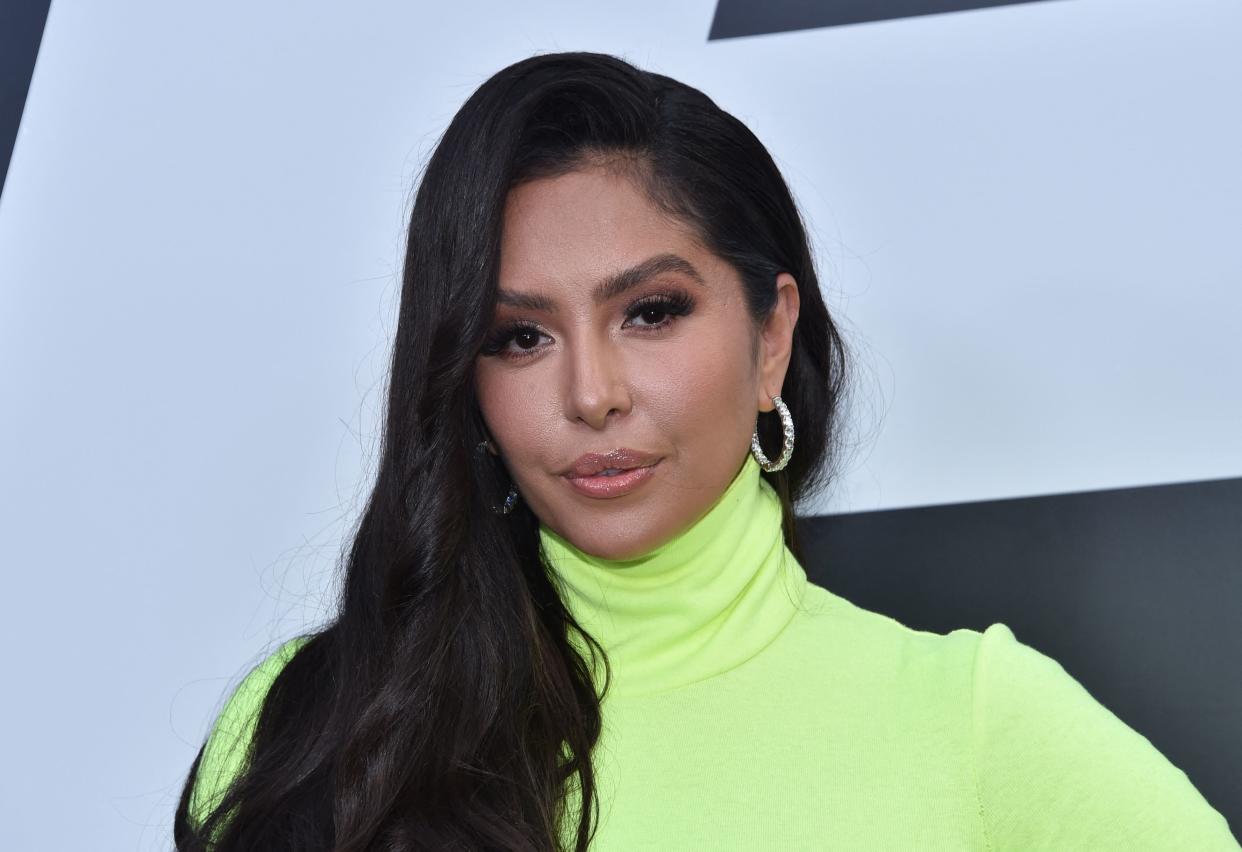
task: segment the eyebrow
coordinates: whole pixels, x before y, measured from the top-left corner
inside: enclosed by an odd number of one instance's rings
[[[593,302],[602,304],[658,275],[670,272],[679,272],[689,277],[700,285],[705,285],[704,279],[692,263],[678,255],[671,253],[663,253],[652,256],[633,266],[608,276],[594,287],[592,294]],[[521,309],[551,312],[556,312],[556,301],[548,296],[538,293],[522,293],[500,290],[498,294],[498,303]]]

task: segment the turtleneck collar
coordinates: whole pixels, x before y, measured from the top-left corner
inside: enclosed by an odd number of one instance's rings
[[[748,451],[745,462],[721,496],[698,520],[647,554],[628,560],[608,560],[586,553],[541,523],[540,537],[546,561],[560,580],[562,596],[572,615],[606,650],[614,673],[609,696],[636,696],[672,689],[722,673],[750,659],[772,641],[790,621],[802,599],[807,583],[806,573],[783,541],[781,501],[770,484],[761,477],[758,462]],[[572,629],[569,638],[581,652],[586,646]],[[597,692],[603,683],[602,665],[596,665]]]

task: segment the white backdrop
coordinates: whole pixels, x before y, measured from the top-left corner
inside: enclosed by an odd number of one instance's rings
[[[1242,169],[1240,6],[1230,0],[1045,2],[707,43],[713,2],[364,4],[53,2],[0,208],[0,449],[5,699],[0,706],[0,848],[154,850],[171,848],[170,817],[185,773],[228,689],[278,641],[326,617],[337,553],[369,483],[412,178],[457,107],[492,72],[535,51],[606,50],[699,87],[755,130],[786,174],[814,232],[825,293],[859,358],[852,418],[854,455],[836,492],[803,511],[816,514],[1242,476]]]

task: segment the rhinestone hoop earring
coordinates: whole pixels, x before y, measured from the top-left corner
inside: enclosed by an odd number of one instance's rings
[[[783,446],[779,458],[774,462],[770,462],[760,445],[757,423],[752,437],[751,451],[763,470],[767,472],[776,472],[782,470],[787,464],[791,456],[794,443],[794,423],[788,408],[779,395],[771,397],[782,421],[783,433]]]

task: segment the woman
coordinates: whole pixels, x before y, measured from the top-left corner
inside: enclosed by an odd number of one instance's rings
[[[847,353],[824,305],[800,215],[771,157],[747,128],[696,89],[598,53],[558,53],[521,60],[485,82],[457,113],[428,163],[412,212],[378,477],[351,547],[339,613],[326,629],[287,642],[251,672],[226,705],[190,773],[176,817],[177,848],[229,850],[874,849],[1155,848],[1236,849],[1224,820],[1148,742],[1091,699],[1054,661],[1019,643],[1003,624],[942,635],[915,631],[808,583],[794,532],[793,504],[830,482]]]

